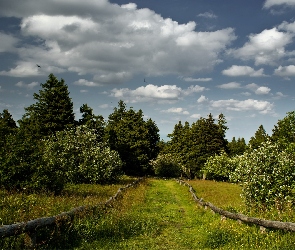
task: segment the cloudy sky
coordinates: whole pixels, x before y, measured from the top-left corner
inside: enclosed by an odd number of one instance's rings
[[[35,0],[0,0],[0,110],[8,109],[16,121],[24,115],[24,108],[34,103],[33,93],[38,93],[41,83],[45,83],[50,73],[64,79],[69,88],[77,119],[79,118],[79,108],[84,102],[94,109],[94,113],[103,115],[106,120],[120,99],[126,102],[128,107],[142,109],[146,118],[153,118],[160,130],[161,138],[165,139],[179,120],[193,122],[212,113],[215,118],[221,113],[225,114],[228,124],[227,138],[243,137],[248,141],[262,123],[267,133],[271,135],[274,125],[290,111],[294,111],[295,89],[295,0],[160,0],[49,0],[45,1]]]

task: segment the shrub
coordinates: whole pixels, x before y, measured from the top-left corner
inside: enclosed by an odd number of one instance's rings
[[[70,182],[73,183],[104,183],[113,181],[117,179],[121,176],[121,169],[122,163],[117,152],[112,150],[104,144],[98,141],[94,130],[89,129],[85,126],[80,126],[75,129],[71,129],[56,133],[56,135],[49,138],[45,143],[44,154],[43,153],[44,166],[39,169],[39,181],[51,182],[50,174],[54,173],[55,178],[59,179],[60,183]]]
[[[162,177],[179,177],[181,173],[181,166],[179,163],[179,162],[174,154],[166,153],[168,154],[159,154],[155,160],[151,160],[150,163],[152,166],[156,175]]]
[[[294,152],[290,146],[288,150],[281,150],[278,144],[272,143],[269,140],[261,144],[259,148],[245,153],[241,156],[237,156],[236,159],[238,163],[235,172],[230,175],[230,179],[236,182],[240,182],[242,186],[242,195],[248,205],[263,208],[269,208],[274,206],[278,209],[283,209],[286,204],[291,204],[294,200],[293,192],[295,183],[295,176],[294,169],[295,165]]]
[[[233,158],[229,157],[224,151],[219,155],[211,156],[206,162],[202,171],[208,180],[209,179],[213,179],[219,181],[228,181],[229,179],[229,175],[234,171],[235,171],[237,165],[237,161]]]

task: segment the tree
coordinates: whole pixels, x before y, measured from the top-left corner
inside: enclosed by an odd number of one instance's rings
[[[126,105],[121,99],[118,104],[118,108],[114,108],[114,112],[109,115],[109,119],[106,128],[106,136],[112,150],[116,150],[119,154],[123,162],[123,171],[129,175],[138,175],[151,174],[152,170],[149,161],[156,157],[159,150],[157,145],[160,139],[158,133],[159,131],[155,123],[150,119],[144,122],[142,109],[136,112],[131,108],[127,111]]]
[[[295,143],[295,111],[291,111],[293,112],[288,112],[286,117],[285,117],[281,120],[278,121],[277,126],[276,124],[273,130],[272,139],[272,140],[277,141],[286,146],[291,143]]]
[[[63,79],[59,80],[52,74],[50,74],[48,79],[45,84],[41,84],[42,89],[38,92],[40,94],[34,93],[34,98],[37,102],[26,108],[25,109],[26,113],[20,121],[20,126],[23,126],[27,128],[27,132],[39,137],[45,136],[53,134],[57,131],[60,131],[69,126],[74,125],[74,121],[73,104],[69,95],[68,88]]]
[[[5,145],[7,136],[16,132],[17,126],[12,116],[7,109],[4,109],[2,113],[0,113],[0,147],[4,147]]]
[[[225,134],[227,127],[225,126],[226,122],[224,115],[222,113],[219,117],[218,123],[216,124],[212,114],[208,114],[208,118],[201,118],[195,122],[190,126],[187,121],[183,127],[181,122],[175,125],[173,133],[168,135],[171,139],[168,143],[169,146],[167,147],[171,153],[177,154],[181,160],[181,165],[184,167],[190,178],[196,176],[196,175],[200,177],[201,171],[200,171],[209,157],[216,154],[219,154],[222,150],[226,152],[228,151],[227,146],[227,142],[225,138]]]
[[[105,134],[105,129],[104,124],[105,126],[104,119],[101,115],[99,115],[97,116],[93,114],[93,109],[86,104],[83,104],[80,108],[80,113],[82,113],[82,119],[79,119],[78,125],[85,125],[89,128],[94,130],[96,135],[97,135],[97,140],[101,142],[102,142]]]
[[[263,126],[264,125],[260,125],[258,129],[255,133],[254,137],[251,137],[249,141],[249,144],[250,148],[255,149],[257,149],[263,142],[267,141],[267,140],[269,137],[266,132]]]
[[[228,143],[229,155],[230,156],[241,155],[246,151],[247,147],[246,143],[244,138],[240,138],[240,136],[237,141],[235,138],[236,137],[233,137],[231,142]]]

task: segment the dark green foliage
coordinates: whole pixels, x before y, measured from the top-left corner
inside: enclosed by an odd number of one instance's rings
[[[280,144],[287,146],[290,143],[294,143],[295,141],[295,111],[291,111],[293,112],[288,112],[286,117],[285,117],[281,120],[278,121],[277,126],[276,124],[273,130],[272,139],[272,140],[280,142]]]
[[[32,179],[39,165],[41,165],[42,145],[42,140],[36,140],[36,138],[28,135],[24,130],[18,129],[17,133],[9,135],[6,140],[5,151],[1,154],[0,183],[1,186],[8,190],[16,190],[25,189],[29,191],[33,189],[34,181],[33,183]]]
[[[118,108],[115,108],[113,113],[109,115],[108,123],[106,129],[107,136],[111,149],[115,150],[119,153],[123,163],[123,171],[128,175],[140,175],[151,174],[152,172],[151,166],[149,165],[149,161],[157,156],[159,150],[157,145],[160,139],[158,134],[159,130],[155,123],[150,119],[144,122],[142,109],[136,112],[131,108],[127,111],[126,105],[122,100],[118,104]]]
[[[26,108],[25,109],[26,112],[21,121],[19,121],[20,125],[26,128],[27,132],[31,133],[40,138],[43,136],[51,135],[57,131],[60,131],[69,126],[74,125],[74,121],[73,104],[69,95],[68,88],[63,79],[59,80],[51,73],[46,83],[41,84],[42,89],[38,92],[40,94],[34,93],[34,98],[37,102]]]
[[[233,137],[231,142],[228,143],[229,155],[230,156],[242,155],[246,150],[247,148],[247,146],[244,138],[240,138],[240,136],[237,141],[235,138],[236,137]]]
[[[263,142],[267,141],[267,140],[269,137],[266,132],[263,126],[264,125],[260,125],[258,129],[255,133],[254,137],[251,137],[249,143],[249,147],[252,149],[257,149]]]
[[[19,122],[20,126],[17,130],[16,125],[8,112],[4,110],[0,120],[0,128],[1,132],[5,133],[5,151],[3,146],[1,149],[0,185],[9,190],[25,190],[29,191],[44,190],[52,192],[56,192],[60,191],[58,179],[53,171],[44,171],[43,153],[44,145],[44,140],[47,136],[52,135],[61,130],[74,125],[74,121],[73,104],[70,98],[67,85],[65,85],[64,80],[58,81],[54,75],[50,73],[48,81],[40,86],[42,87],[38,94],[34,94],[35,103],[25,109],[26,113]]]
[[[86,104],[83,104],[80,108],[80,113],[82,113],[82,119],[79,119],[78,125],[85,125],[89,128],[94,130],[96,135],[97,135],[97,140],[101,142],[102,142],[105,135],[105,131],[104,124],[105,126],[104,119],[101,115],[99,115],[97,116],[93,114],[93,109]]]
[[[193,176],[201,177],[201,172],[200,171],[209,157],[216,154],[219,154],[222,150],[226,152],[228,151],[227,146],[227,142],[225,138],[225,133],[227,128],[225,125],[226,123],[224,115],[222,113],[219,117],[217,125],[211,114],[209,114],[207,118],[201,118],[194,123],[190,126],[187,121],[184,126],[180,122],[174,126],[174,130],[172,134],[168,135],[171,139],[168,143],[166,150],[172,153],[178,154],[180,156],[182,165],[188,170],[190,177],[195,177]]]

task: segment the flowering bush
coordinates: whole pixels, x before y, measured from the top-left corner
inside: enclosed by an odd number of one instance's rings
[[[179,177],[182,169],[180,164],[176,156],[176,155],[169,153],[165,154],[159,154],[155,160],[151,160],[150,163],[152,166],[156,175],[162,177]]]
[[[203,174],[205,175],[207,179],[212,179],[220,181],[228,181],[229,179],[229,175],[236,169],[237,165],[237,163],[236,158],[230,158],[224,151],[219,155],[211,156],[206,162],[203,169],[202,170]]]
[[[295,184],[295,164],[294,151],[292,147],[287,150],[281,150],[278,144],[269,141],[263,142],[259,148],[245,153],[241,156],[236,156],[237,166],[236,171],[229,175],[231,181],[242,183],[242,195],[248,205],[263,208],[276,206],[277,209],[283,209],[286,204],[294,202],[294,195],[293,195]]]
[[[55,136],[50,137],[45,143],[44,154],[43,153],[44,166],[39,169],[39,181],[50,181],[50,175],[54,175],[58,181],[54,181],[59,185],[65,182],[78,183],[103,183],[116,180],[121,174],[121,169],[122,163],[117,152],[112,150],[104,144],[97,141],[96,135],[94,131],[84,126],[79,126],[79,127],[59,132],[57,132]]]

